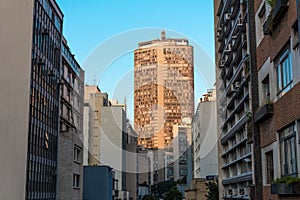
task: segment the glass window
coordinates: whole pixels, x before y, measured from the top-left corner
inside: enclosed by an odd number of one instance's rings
[[[266,183],[269,184],[274,181],[274,168],[273,155],[273,151],[270,151],[265,154],[266,158]]]
[[[263,87],[264,96],[265,100],[269,101],[270,99],[270,88],[269,75],[262,81]]]
[[[79,162],[80,162],[80,150],[81,152],[80,148],[76,147],[74,147],[74,161]]]
[[[293,175],[297,173],[297,169],[296,144],[296,139],[295,128],[294,130],[295,125],[292,125],[279,133],[280,141],[280,156],[281,172],[282,176],[284,176]]]
[[[292,85],[292,57],[289,49],[287,49],[279,58],[276,65],[277,69],[277,85],[278,95],[281,96],[291,89]]]
[[[73,187],[75,188],[79,188],[80,186],[80,175],[76,174],[73,174]]]

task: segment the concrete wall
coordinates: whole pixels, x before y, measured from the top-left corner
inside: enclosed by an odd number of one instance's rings
[[[216,101],[209,101],[207,102],[200,103],[199,108],[198,106],[199,112],[199,117],[193,123],[193,127],[197,126],[197,130],[199,131],[200,137],[194,137],[194,170],[195,178],[204,178],[209,175],[218,175],[218,163],[217,140],[217,123],[216,119],[217,115],[216,105]],[[197,135],[194,132],[193,135]]]
[[[26,169],[27,152],[28,130],[29,104],[30,87],[31,65],[32,36],[33,22],[33,14],[34,0],[13,0],[15,1],[0,0],[0,24],[1,28],[0,35],[0,58],[1,62],[0,85],[1,96],[0,101],[0,131],[2,138],[0,142],[1,149],[0,154],[1,166],[0,175],[2,184],[0,184],[0,200],[7,200],[25,199]]]
[[[119,190],[124,190],[125,184],[126,183],[125,178],[123,174],[125,170],[126,165],[125,164],[126,160],[125,155],[126,157],[125,148],[124,150],[126,139],[125,141],[126,123],[126,118],[125,113],[122,107],[118,107],[112,106],[114,107],[104,107],[101,109],[100,144],[100,163],[109,166],[113,168],[115,172],[115,178],[119,180]]]
[[[82,160],[77,165],[74,161],[74,143],[78,143],[77,133],[73,131],[66,132],[61,132],[58,141],[58,172],[57,199],[60,200],[69,199],[78,200],[82,199],[82,165],[81,167]],[[73,185],[73,174],[77,174],[80,175],[80,188],[74,190]]]

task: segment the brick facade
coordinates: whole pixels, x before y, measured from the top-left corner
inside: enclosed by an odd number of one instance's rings
[[[280,51],[289,40],[291,35],[292,27],[292,26],[295,22],[297,18],[297,11],[296,2],[295,0],[291,0],[290,2],[289,0],[289,7],[288,9],[284,14],[276,26],[275,26],[273,34],[268,36],[265,36],[260,43],[257,48],[257,64],[258,70],[259,70],[268,58],[269,56],[271,61],[275,58]],[[256,0],[257,4],[256,4],[259,8],[260,3],[257,2],[264,2],[260,0]]]

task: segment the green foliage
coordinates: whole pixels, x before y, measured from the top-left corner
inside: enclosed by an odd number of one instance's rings
[[[274,28],[275,24],[273,20],[273,11],[275,6],[277,2],[277,0],[265,0],[268,5],[270,5],[271,8],[269,16],[267,17],[267,21],[269,25],[269,32],[272,33]]]
[[[276,184],[281,183],[287,183],[285,184],[289,185],[293,183],[300,183],[300,178],[296,177],[287,176],[287,177],[278,178],[272,183]]]
[[[175,187],[177,186],[175,186],[171,188],[168,192],[165,198],[163,199],[166,200],[182,200],[183,198],[182,193]]]
[[[155,200],[155,198],[150,195],[147,195],[143,196],[142,200]]]
[[[161,198],[162,194],[169,192],[172,187],[176,186],[176,182],[175,181],[167,180],[169,181],[159,182],[157,185],[157,187],[154,187],[155,193],[158,193],[159,197],[160,196]]]
[[[276,4],[277,2],[277,0],[266,0],[266,3],[270,5],[272,9]]]
[[[207,191],[208,189],[208,194],[206,195],[207,199],[208,200],[219,200],[219,196],[218,181],[211,181],[207,183],[206,182]]]

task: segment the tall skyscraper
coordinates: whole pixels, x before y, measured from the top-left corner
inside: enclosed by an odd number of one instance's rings
[[[0,175],[3,182],[0,187],[0,199],[14,200],[16,199],[25,200],[37,199],[52,200],[56,200],[57,178],[57,151],[59,128],[59,87],[58,80],[60,76],[63,14],[54,0],[28,0],[30,1],[18,0],[10,1],[0,0],[0,14],[1,33],[0,40],[1,45],[0,54],[0,59],[2,63],[0,77],[1,82],[0,87],[2,93],[0,106],[1,110],[0,131],[3,137],[0,141],[0,145],[1,149],[0,158],[2,164]]]
[[[183,118],[192,116],[194,112],[194,77],[193,54],[193,47],[189,43],[187,39],[176,39],[166,38],[165,32],[161,31],[161,39],[157,39],[139,43],[138,48],[134,52],[134,126],[139,136],[139,144],[147,148],[172,151],[172,147],[173,133],[172,134],[173,125],[181,122]],[[164,163],[163,158],[158,158],[158,164]],[[160,179],[165,179],[161,177]]]

